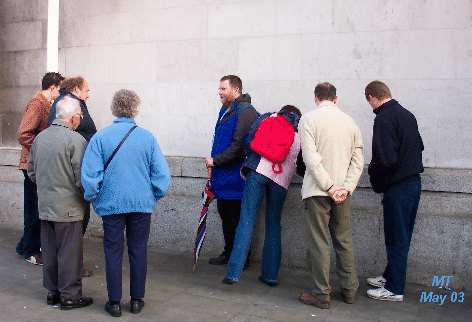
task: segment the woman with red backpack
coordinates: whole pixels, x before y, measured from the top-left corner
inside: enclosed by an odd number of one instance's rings
[[[296,170],[297,160],[301,158],[300,147],[300,140],[297,132],[298,122],[301,116],[300,110],[294,106],[286,105],[277,113],[267,113],[259,117],[253,124],[246,140],[247,157],[242,166],[241,172],[245,177],[246,181],[243,193],[239,223],[237,227],[235,240],[227,268],[226,275],[222,282],[226,284],[233,284],[238,282],[249,250],[258,210],[266,193],[266,220],[265,237],[262,260],[262,271],[259,280],[270,286],[276,286],[278,282],[278,277],[281,255],[281,213],[289,185]]]

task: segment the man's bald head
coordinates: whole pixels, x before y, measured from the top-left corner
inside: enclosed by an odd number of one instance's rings
[[[80,114],[81,110],[79,101],[76,99],[70,96],[66,96],[63,98],[57,103],[56,108],[56,118],[64,120],[68,120],[69,119],[75,115]]]

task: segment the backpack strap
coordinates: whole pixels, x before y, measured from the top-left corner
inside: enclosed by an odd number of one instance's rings
[[[279,174],[283,172],[283,168],[281,163],[273,163],[272,165],[272,169],[274,173]],[[278,166],[278,168],[276,171],[276,166]]]

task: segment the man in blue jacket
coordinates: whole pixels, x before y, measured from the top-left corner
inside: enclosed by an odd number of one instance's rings
[[[247,94],[242,94],[242,81],[238,76],[228,75],[221,78],[218,93],[222,104],[215,127],[211,156],[206,158],[206,167],[212,170],[211,179],[212,189],[217,199],[217,209],[222,221],[222,225],[225,244],[224,251],[217,257],[209,259],[209,263],[213,265],[226,265],[232,251],[235,232],[239,220],[242,194],[244,182],[240,175],[240,171],[244,158],[244,138],[248,133],[251,125],[257,117],[258,113],[251,104],[251,97]]]
[[[402,302],[404,292],[408,254],[421,193],[421,179],[419,174],[423,172],[422,155],[424,147],[418,128],[417,121],[413,114],[399,104],[396,100],[392,99],[390,90],[384,82],[374,81],[366,85],[365,96],[376,115],[373,128],[372,149],[372,159],[369,165],[368,170],[372,187],[375,192],[383,194],[383,208],[385,241],[387,256],[387,265],[382,276],[367,278],[367,283],[377,288],[366,291],[370,298],[380,300]]]

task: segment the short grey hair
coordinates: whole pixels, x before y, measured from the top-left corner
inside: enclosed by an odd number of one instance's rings
[[[80,102],[76,99],[68,95],[64,97],[56,104],[56,118],[60,119],[65,120],[81,112]]]
[[[126,89],[120,89],[114,94],[111,105],[111,110],[113,115],[117,117],[123,117],[134,118],[138,113],[138,108],[141,102],[140,98],[134,91]]]

